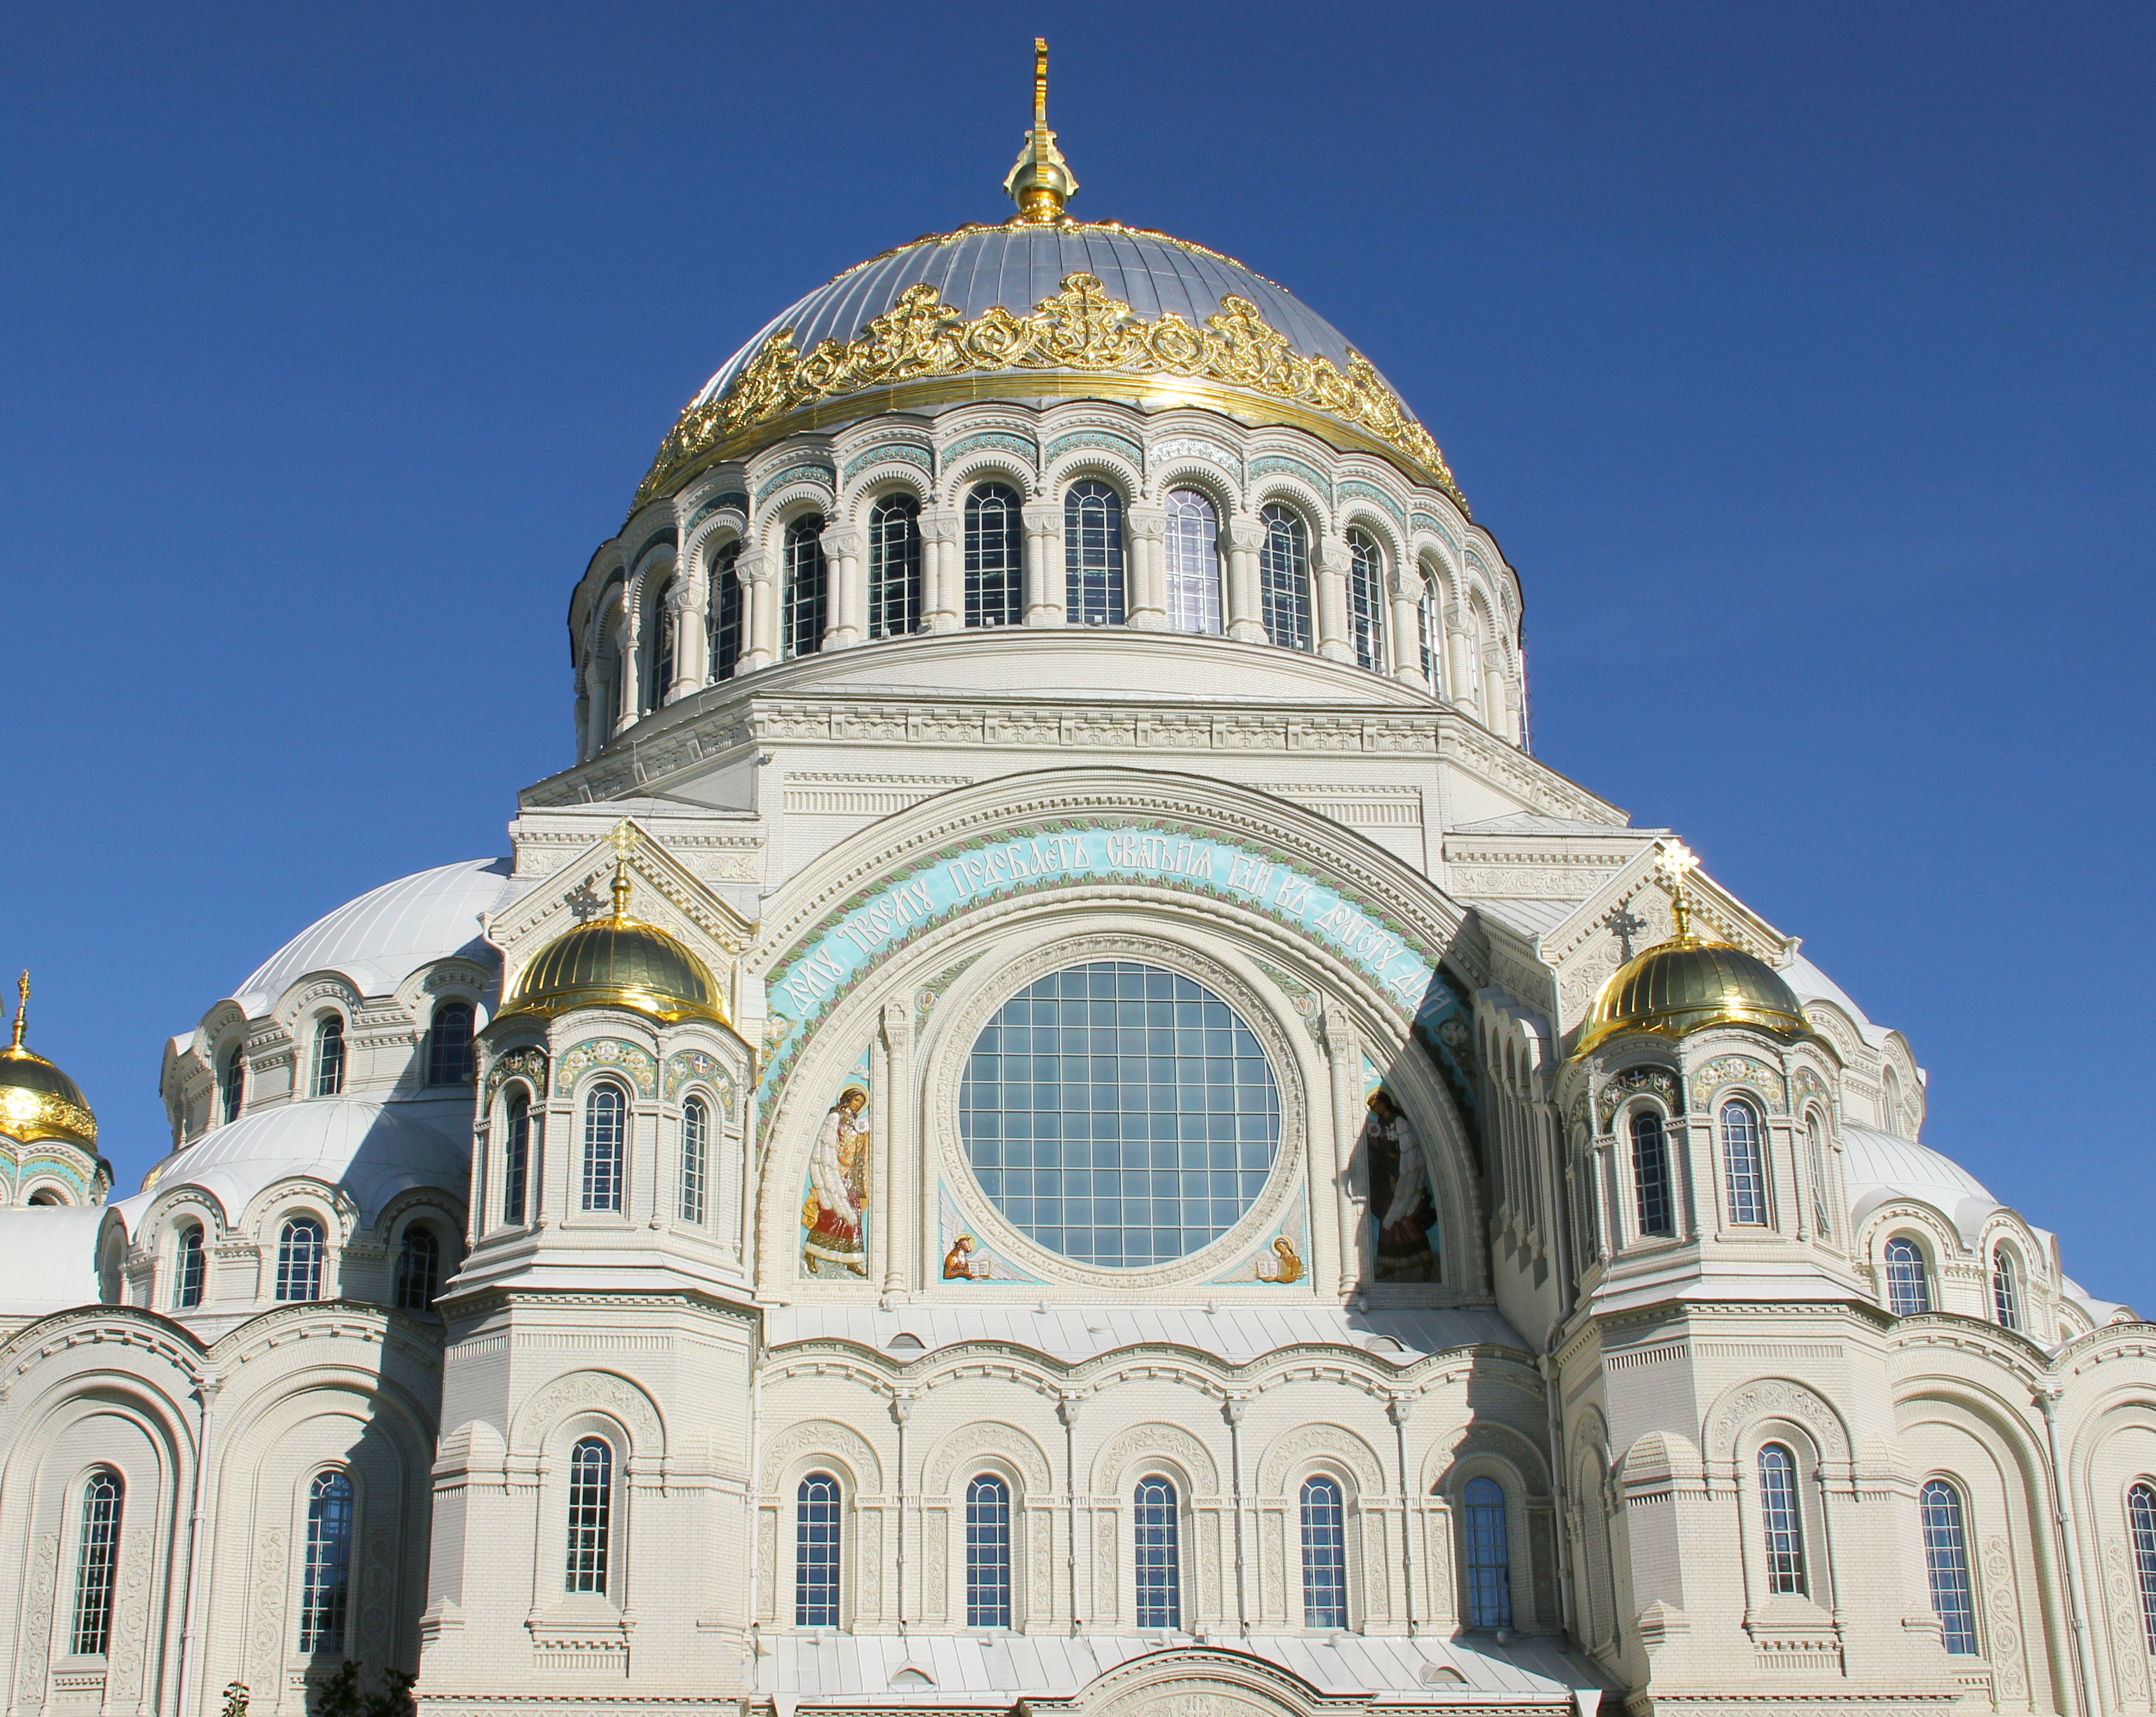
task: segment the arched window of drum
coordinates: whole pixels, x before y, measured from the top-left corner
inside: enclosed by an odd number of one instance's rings
[[[841,1492],[837,1480],[826,1473],[812,1473],[802,1480],[797,1494],[796,1626],[837,1627],[839,1619],[839,1582],[841,1562]]]
[[[675,677],[678,655],[678,615],[671,602],[673,581],[670,577],[649,599],[647,625],[652,636],[652,669],[642,692],[645,712],[655,711],[665,705]]]
[[[1881,1077],[1881,1120],[1886,1131],[1898,1136],[1902,1132],[1902,1087],[1897,1070],[1889,1063],[1883,1068]]]
[[[1003,1629],[1011,1625],[1011,1548],[1009,1492],[1003,1479],[991,1473],[975,1477],[968,1484],[966,1502],[967,1627]]]
[[[782,616],[783,655],[789,659],[819,652],[825,627],[828,569],[820,539],[825,520],[814,514],[798,519],[788,527],[784,537],[784,574]]]
[[[434,1009],[429,1034],[429,1085],[439,1086],[471,1083],[475,1076],[473,1044],[474,1013],[470,1004],[460,1001],[444,1001]]]
[[[968,494],[964,510],[965,547],[965,625],[968,627],[1009,625],[1020,623],[1024,602],[1023,521],[1020,499],[1015,491],[1000,483],[987,483],[977,486]]]
[[[110,1638],[124,1486],[120,1476],[107,1470],[92,1473],[84,1488],[70,1651],[76,1656],[103,1656],[106,1652]]]
[[[1808,1113],[1805,1122],[1806,1158],[1813,1204],[1815,1231],[1820,1236],[1829,1236],[1833,1233],[1826,1194],[1825,1159],[1827,1149],[1825,1124],[1816,1111]]]
[[[622,1207],[627,1111],[626,1098],[618,1087],[602,1083],[589,1092],[585,1107],[581,1198],[582,1208],[588,1211],[619,1211]]]
[[[1758,1115],[1749,1104],[1734,1099],[1723,1104],[1720,1115],[1728,1220],[1732,1226],[1762,1226],[1768,1221],[1763,1154]]]
[[[1416,610],[1419,655],[1421,671],[1434,697],[1444,697],[1441,616],[1437,587],[1427,573],[1421,575]]]
[[[2000,1327],[2020,1333],[2023,1324],[2021,1283],[2013,1253],[2003,1246],[1994,1250],[1992,1271],[1992,1284],[1995,1318]]]
[[[1301,1489],[1301,1546],[1306,1627],[1314,1629],[1347,1627],[1344,1504],[1340,1484],[1328,1476],[1318,1475],[1306,1478]]]
[[[177,1238],[175,1279],[173,1303],[176,1310],[198,1308],[202,1302],[204,1283],[205,1259],[203,1227],[191,1223],[179,1230]]]
[[[342,1471],[329,1470],[319,1473],[311,1483],[307,1509],[305,1562],[300,1614],[299,1649],[305,1653],[341,1654],[345,1649],[350,1580],[350,1550],[352,1535],[353,1490],[350,1478]]]
[[[721,547],[712,558],[708,578],[707,633],[710,678],[716,682],[731,678],[736,671],[742,645],[742,589],[737,572],[741,543],[736,540]]]
[[[1134,1556],[1135,1625],[1140,1628],[1176,1629],[1180,1627],[1179,1568],[1179,1518],[1176,1488],[1168,1478],[1155,1475],[1139,1480],[1133,1498]]]
[[[2156,1655],[2156,1488],[2142,1482],[2130,1488],[2128,1498],[2128,1516],[2132,1539],[2138,1596],[2147,1648],[2152,1655]]]
[[[911,495],[898,494],[880,501],[871,510],[869,531],[868,635],[871,640],[911,635],[919,626],[921,604],[921,546],[918,502]]]
[[[1469,1626],[1478,1628],[1509,1627],[1512,1622],[1511,1571],[1506,1499],[1502,1488],[1493,1478],[1478,1478],[1470,1481],[1462,1492],[1463,1531]]]
[[[1786,1447],[1771,1443],[1761,1447],[1758,1461],[1762,1523],[1766,1554],[1768,1590],[1774,1595],[1804,1595],[1807,1591],[1805,1561],[1794,1457]]]
[[[1264,508],[1259,516],[1265,538],[1259,555],[1261,615],[1268,639],[1275,645],[1308,651],[1312,647],[1311,603],[1306,532],[1301,517],[1286,507],[1275,503]]]
[[[680,1216],[685,1222],[701,1225],[705,1221],[706,1194],[708,1170],[709,1111],[701,1098],[691,1097],[684,1104],[682,1115]]]
[[[395,1304],[403,1309],[418,1312],[429,1311],[439,1288],[440,1247],[434,1230],[422,1222],[408,1226],[400,1244],[395,1280]]]
[[[226,1124],[235,1122],[243,1112],[246,1073],[246,1062],[242,1047],[235,1046],[226,1056],[222,1087],[222,1118]]]
[[[1963,1500],[1953,1485],[1937,1478],[1924,1483],[1919,1498],[1928,1578],[1932,1604],[1942,1623],[1942,1644],[1950,1655],[1974,1655],[1977,1650],[1971,1579]]]
[[[1674,1216],[1667,1146],[1661,1116],[1651,1108],[1636,1111],[1630,1120],[1633,1177],[1640,1233],[1644,1236],[1667,1237],[1675,1235]]]
[[[332,1098],[341,1092],[346,1061],[343,1020],[337,1015],[323,1017],[317,1024],[314,1041],[312,1093],[316,1098]]]
[[[1887,1241],[1884,1248],[1888,1308],[1896,1318],[1925,1314],[1932,1310],[1926,1265],[1922,1252],[1914,1241],[1904,1236],[1895,1236]]]
[[[565,1590],[572,1593],[604,1594],[607,1591],[610,1552],[612,1450],[605,1441],[593,1437],[580,1440],[572,1448],[569,1467],[567,1532]]]
[[[1164,548],[1167,610],[1169,629],[1180,633],[1218,635],[1223,630],[1217,517],[1213,504],[1203,495],[1190,490],[1174,490],[1167,496]]]
[[[326,1235],[322,1222],[312,1217],[297,1217],[287,1221],[281,1230],[275,1298],[279,1301],[306,1302],[321,1298],[326,1252]]]
[[[1095,479],[1074,484],[1065,494],[1066,619],[1069,624],[1122,624],[1125,617],[1125,564],[1121,496],[1110,486]]]
[[[1388,600],[1385,592],[1385,566],[1382,550],[1367,532],[1353,528],[1346,535],[1350,554],[1347,589],[1348,627],[1358,665],[1369,671],[1385,672],[1384,612]]]
[[[529,1098],[520,1090],[511,1096],[506,1112],[501,1220],[506,1226],[521,1226],[525,1222],[529,1171],[531,1119]]]

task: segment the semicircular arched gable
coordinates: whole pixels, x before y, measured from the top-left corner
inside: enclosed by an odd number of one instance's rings
[[[1260,1495],[1284,1495],[1291,1482],[1301,1478],[1301,1468],[1314,1459],[1330,1457],[1353,1473],[1359,1493],[1365,1497],[1382,1495],[1385,1489],[1383,1463],[1367,1442],[1353,1432],[1336,1425],[1322,1423],[1298,1427],[1281,1435],[1261,1456],[1258,1468]]]
[[[955,1471],[960,1463],[991,1456],[1001,1456],[1019,1471],[1029,1492],[1038,1497],[1053,1490],[1052,1468],[1045,1454],[1029,1434],[1007,1424],[986,1421],[970,1423],[952,1432],[935,1451],[925,1469],[924,1495],[948,1496]]]
[[[1805,1384],[1785,1378],[1764,1378],[1743,1381],[1726,1390],[1707,1416],[1704,1447],[1711,1459],[1733,1460],[1738,1443],[1746,1427],[1763,1419],[1779,1418],[1805,1427],[1817,1438],[1822,1457],[1844,1463],[1851,1458],[1851,1444],[1846,1427],[1826,1399]]]
[[[832,1421],[808,1420],[794,1425],[772,1440],[764,1451],[759,1487],[766,1496],[774,1492],[785,1469],[807,1455],[826,1456],[847,1468],[856,1486],[863,1492],[879,1493],[883,1489],[882,1462],[868,1441],[850,1427]]]
[[[654,1402],[639,1385],[613,1372],[586,1370],[556,1378],[526,1400],[513,1419],[509,1445],[518,1452],[536,1452],[552,1427],[566,1415],[586,1410],[605,1413],[620,1421],[634,1440],[637,1456],[656,1456],[664,1453],[663,1420]]]

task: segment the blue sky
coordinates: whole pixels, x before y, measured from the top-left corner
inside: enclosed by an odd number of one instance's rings
[[[765,318],[844,265],[921,233],[1006,214],[998,188],[1027,118],[1030,37],[1054,42],[1053,119],[1084,187],[1075,209],[1199,239],[1282,281],[1348,332],[1418,409],[1525,582],[1537,751],[1646,824],[1675,825],[1724,884],[1789,933],[1931,1070],[1928,1138],[2062,1239],[2073,1274],[2156,1313],[2148,1047],[2151,676],[2152,258],[2156,9],[2128,5],[740,8],[737,7],[17,7],[0,26],[0,477],[10,830],[0,964],[34,969],[33,1041],[85,1085],[126,1185],[164,1149],[159,1048],[306,922],[396,874],[503,849],[515,790],[572,759],[566,600],[683,400]]]

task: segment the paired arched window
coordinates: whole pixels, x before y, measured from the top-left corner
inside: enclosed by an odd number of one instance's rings
[[[1914,1241],[1904,1236],[1895,1236],[1887,1241],[1884,1248],[1888,1309],[1896,1318],[1924,1314],[1932,1311],[1927,1267],[1922,1252]]]
[[[1312,648],[1311,597],[1306,528],[1300,517],[1285,506],[1272,503],[1261,510],[1259,518],[1264,538],[1259,556],[1260,614],[1269,640],[1277,645],[1307,651]]]
[[[1164,553],[1167,616],[1169,629],[1180,633],[1219,635],[1223,630],[1221,583],[1219,563],[1217,515],[1212,503],[1204,495],[1190,490],[1174,490],[1167,496]]]
[[[428,1082],[430,1087],[470,1083],[474,1080],[474,1011],[470,1004],[462,1001],[444,1001],[435,1007],[429,1026],[428,1051]]]
[[[1425,573],[1419,580],[1420,589],[1416,607],[1417,638],[1420,669],[1433,696],[1444,697],[1444,679],[1441,613],[1437,588],[1433,579]]]
[[[873,640],[906,636],[919,629],[921,607],[921,542],[918,502],[910,493],[887,496],[875,506],[870,514],[868,576],[868,637]]]
[[[670,576],[649,599],[647,609],[654,636],[651,660],[653,667],[642,693],[644,712],[655,711],[664,706],[675,676],[678,657],[678,614],[670,601],[674,583]]]
[[[1352,527],[1347,533],[1349,562],[1347,580],[1347,603],[1348,630],[1358,664],[1365,669],[1383,673],[1387,671],[1385,645],[1385,566],[1382,550],[1368,532]]]
[[[1066,620],[1070,625],[1121,625],[1125,619],[1125,565],[1122,498],[1111,486],[1097,480],[1085,480],[1067,489],[1065,501]]]
[[[975,486],[968,495],[964,509],[965,553],[964,624],[968,627],[1017,625],[1024,619],[1024,546],[1022,505],[1018,492],[1004,484],[990,482]]]
[[[682,1221],[700,1225],[705,1221],[706,1192],[708,1169],[709,1110],[701,1098],[691,1096],[683,1105],[680,1213]]]
[[[1644,1236],[1669,1237],[1675,1234],[1674,1213],[1667,1145],[1661,1116],[1651,1108],[1635,1111],[1630,1121],[1633,1179],[1640,1233]]]
[[[203,1229],[198,1225],[189,1224],[179,1229],[176,1241],[173,1303],[175,1309],[192,1309],[201,1305],[204,1288],[205,1260]]]
[[[221,1094],[223,1122],[228,1124],[239,1119],[243,1111],[246,1077],[246,1062],[242,1046],[234,1046],[228,1053],[225,1062]]]
[[[1808,1588],[1795,1459],[1789,1447],[1770,1442],[1761,1448],[1758,1459],[1761,1509],[1768,1592],[1776,1595],[1804,1595]]]
[[[2128,1513],[2141,1612],[2148,1651],[2156,1656],[2156,1489],[2146,1482],[2135,1483],[2128,1493]]]
[[[345,1648],[350,1585],[350,1556],[353,1521],[353,1488],[348,1475],[333,1468],[317,1474],[310,1486],[306,1525],[306,1547],[298,1649],[305,1653],[341,1654]]]
[[[797,1494],[796,1626],[835,1627],[839,1626],[842,1497],[838,1480],[827,1473],[810,1473],[801,1481]]]
[[[1012,1592],[1010,1500],[1008,1485],[994,1474],[977,1475],[968,1484],[966,1500],[966,1556],[967,1627],[1003,1629],[1011,1625]]]
[[[2000,1326],[2010,1331],[2021,1332],[2023,1326],[2021,1281],[2013,1253],[2002,1245],[1993,1252],[1992,1287],[1995,1318]]]
[[[70,1650],[76,1656],[105,1655],[110,1634],[124,1484],[119,1475],[107,1469],[92,1473],[84,1487]]]
[[[325,1226],[319,1219],[305,1216],[290,1219],[283,1226],[280,1236],[275,1298],[279,1301],[305,1302],[321,1299],[326,1251]]]
[[[706,619],[710,678],[716,682],[733,676],[742,648],[743,593],[737,570],[742,544],[737,540],[721,547],[713,557],[709,574],[708,609]]]
[[[1175,1486],[1168,1478],[1156,1475],[1141,1478],[1135,1488],[1133,1504],[1135,1624],[1140,1628],[1176,1629],[1180,1627],[1179,1565],[1179,1515]]]
[[[1305,1480],[1301,1491],[1301,1548],[1306,1627],[1313,1629],[1347,1627],[1344,1502],[1340,1485],[1332,1478],[1317,1474]]]
[[[341,1093],[345,1075],[346,1051],[342,1017],[332,1015],[318,1020],[314,1041],[312,1095],[317,1098],[336,1097]]]
[[[1462,1490],[1463,1542],[1466,1570],[1468,1625],[1478,1628],[1508,1627],[1512,1621],[1511,1570],[1506,1498],[1500,1484],[1487,1477],[1471,1479]]]
[[[572,1593],[604,1594],[607,1591],[610,1548],[612,1450],[603,1439],[589,1437],[578,1441],[572,1448],[569,1467],[567,1536],[565,1590]]]
[[[798,519],[788,527],[783,537],[783,573],[781,623],[783,655],[789,659],[819,652],[826,625],[827,564],[820,538],[825,522],[821,515],[811,514]]]
[[[1974,1655],[1977,1651],[1971,1576],[1963,1500],[1956,1488],[1943,1479],[1928,1480],[1919,1495],[1928,1579],[1932,1604],[1942,1623],[1942,1644],[1950,1655]]]
[[[402,1309],[422,1312],[429,1310],[439,1290],[440,1247],[438,1237],[432,1227],[415,1222],[406,1228],[400,1244],[394,1285],[394,1303]]]
[[[1757,1113],[1748,1103],[1734,1099],[1723,1104],[1720,1115],[1728,1222],[1734,1226],[1763,1226],[1768,1221],[1767,1196],[1761,1128]]]
[[[627,1123],[627,1100],[619,1087],[602,1083],[588,1092],[585,1107],[581,1198],[583,1210],[588,1211],[619,1211],[622,1209]]]
[[[506,1115],[501,1220],[506,1226],[521,1226],[525,1222],[529,1171],[531,1118],[529,1098],[520,1090],[510,1096]]]

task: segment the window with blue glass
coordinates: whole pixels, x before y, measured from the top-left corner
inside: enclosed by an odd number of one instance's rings
[[[1228,1005],[1192,979],[1137,962],[1103,962],[1070,968],[1032,983],[1005,1003],[974,1043],[959,1098],[961,1136],[983,1192],[1006,1219],[1043,1247],[1081,1262],[1110,1267],[1157,1265],[1191,1254],[1228,1231],[1257,1197],[1273,1165],[1280,1134],[1280,1098],[1273,1075],[1256,1037]]]
[[[306,1557],[301,1601],[299,1649],[304,1653],[341,1653],[345,1648],[350,1585],[350,1555],[353,1509],[353,1488],[347,1474],[334,1469],[318,1473],[310,1485],[306,1524]]]
[[[1776,1595],[1804,1595],[1807,1589],[1806,1565],[1794,1457],[1788,1447],[1769,1443],[1760,1450],[1758,1463],[1768,1592]]]
[[[1478,1478],[1469,1481],[1462,1493],[1462,1540],[1465,1552],[1468,1626],[1478,1628],[1509,1627],[1512,1621],[1511,1571],[1506,1499],[1502,1488],[1493,1478]]]
[[[1023,618],[1024,586],[1022,502],[1016,491],[1001,483],[983,483],[971,490],[964,507],[964,625],[968,627],[1017,625]]]
[[[1768,1222],[1766,1185],[1759,1122],[1755,1110],[1742,1101],[1725,1103],[1720,1114],[1729,1223],[1737,1226],[1762,1226]]]
[[[1312,1629],[1345,1628],[1347,1622],[1344,1504],[1340,1485],[1332,1478],[1320,1474],[1306,1479],[1301,1491],[1301,1545],[1306,1627]]]
[[[968,1484],[966,1500],[966,1556],[967,1627],[983,1628],[1006,1628],[1011,1625],[1011,1551],[1009,1490],[1003,1480],[992,1473],[976,1476]]]
[[[2156,1488],[2142,1482],[2130,1488],[2128,1500],[2128,1512],[2142,1618],[2148,1651],[2156,1656]]]
[[[1306,531],[1301,519],[1288,507],[1274,503],[1260,510],[1260,521],[1264,535],[1259,557],[1260,594],[1263,622],[1269,640],[1277,645],[1306,650],[1312,649],[1312,609]]]
[[[1888,1239],[1884,1249],[1888,1308],[1897,1318],[1928,1313],[1932,1308],[1925,1259],[1917,1245],[1907,1236],[1897,1236]]]
[[[336,1097],[341,1092],[344,1077],[346,1057],[343,1020],[334,1014],[319,1021],[315,1034],[314,1074],[312,1092],[316,1098]]]
[[[1933,1606],[1942,1623],[1942,1643],[1950,1655],[1973,1655],[1978,1651],[1963,1500],[1953,1484],[1934,1478],[1922,1487],[1920,1504],[1928,1586]]]
[[[1142,1629],[1175,1629],[1180,1627],[1179,1572],[1179,1522],[1177,1493],[1173,1483],[1161,1476],[1149,1476],[1138,1482],[1133,1495],[1136,1625]]]
[[[275,1298],[280,1302],[308,1302],[321,1298],[326,1249],[325,1226],[316,1218],[301,1217],[286,1221],[280,1233]]]
[[[203,1228],[198,1225],[188,1225],[180,1231],[177,1237],[174,1305],[177,1309],[194,1308],[201,1304],[204,1287],[205,1258]]]
[[[683,1106],[681,1142],[682,1145],[680,1214],[683,1221],[700,1225],[705,1219],[709,1128],[708,1109],[701,1098],[690,1097]]]
[[[1122,498],[1112,487],[1096,479],[1075,483],[1066,491],[1065,512],[1067,623],[1073,625],[1121,625],[1125,619],[1125,573]]]
[[[797,1492],[796,1625],[803,1627],[837,1627],[839,1618],[839,1588],[841,1546],[841,1493],[837,1479],[826,1473],[814,1473],[803,1479]]]
[[[110,1644],[124,1485],[119,1475],[110,1471],[93,1473],[85,1487],[81,1509],[75,1594],[69,1648],[74,1656],[102,1656]]]
[[[710,679],[716,682],[732,677],[742,650],[743,626],[742,590],[737,571],[741,545],[737,540],[727,544],[714,555],[709,574],[708,611],[706,619]]]
[[[520,1090],[511,1097],[506,1109],[501,1221],[508,1226],[521,1226],[525,1222],[530,1159],[531,1118],[529,1098]]]
[[[1367,532],[1353,528],[1346,534],[1349,552],[1347,590],[1348,629],[1358,664],[1366,670],[1387,671],[1384,637],[1386,609],[1389,605],[1383,551]]]
[[[1168,494],[1165,503],[1164,561],[1168,619],[1170,630],[1181,633],[1217,635],[1223,630],[1217,517],[1213,505],[1205,496],[1190,490],[1175,490]]]
[[[784,656],[790,658],[820,652],[827,609],[827,564],[820,538],[825,523],[821,515],[810,515],[789,524],[784,534],[782,638]]]
[[[868,587],[868,637],[875,640],[905,636],[918,630],[921,604],[921,563],[918,501],[910,495],[899,493],[878,502],[870,514]]]
[[[602,1438],[584,1438],[573,1445],[569,1467],[568,1509],[565,1588],[568,1592],[603,1594],[608,1589],[610,1553],[612,1449]]]
[[[1994,1253],[1992,1280],[1995,1317],[2001,1328],[2019,1333],[2023,1326],[2020,1277],[2013,1254],[2003,1246]]]
[[[1661,1116],[1652,1109],[1636,1111],[1630,1120],[1633,1175],[1639,1230],[1642,1236],[1665,1237],[1673,1236],[1675,1231],[1667,1144]]]
[[[628,1103],[620,1088],[604,1083],[590,1092],[586,1103],[581,1196],[582,1208],[588,1211],[620,1211],[622,1205]]]

